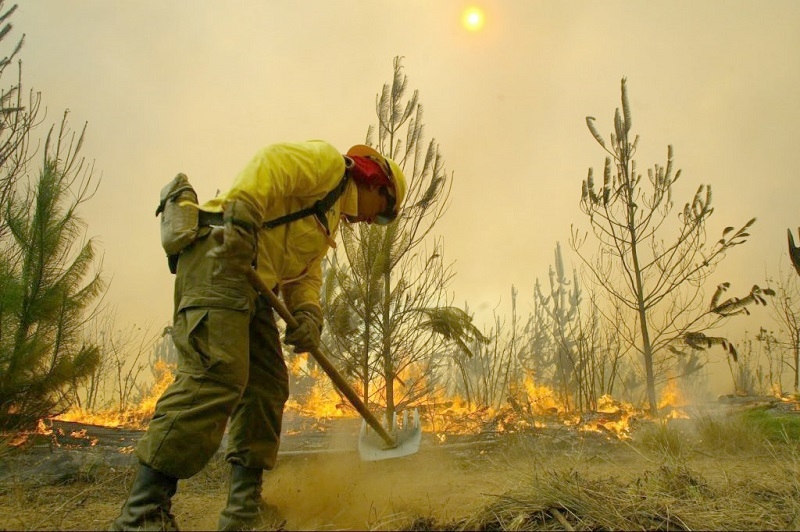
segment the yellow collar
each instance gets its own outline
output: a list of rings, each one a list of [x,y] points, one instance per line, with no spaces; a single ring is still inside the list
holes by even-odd
[[[353,217],[358,216],[358,190],[357,186],[353,180],[349,179],[341,198],[341,214]]]

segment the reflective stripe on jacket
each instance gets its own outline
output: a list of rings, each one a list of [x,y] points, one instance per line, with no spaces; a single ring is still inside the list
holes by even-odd
[[[259,151],[235,179],[230,190],[202,205],[200,209],[212,212],[220,212],[227,201],[241,201],[259,224],[311,206],[316,201],[321,199],[341,181],[345,170],[344,156],[333,146],[323,141],[310,141],[299,143],[283,143],[271,145]],[[357,212],[357,190],[351,180],[340,198],[327,214],[330,237],[316,217],[310,216],[270,229],[261,229],[258,234],[258,257],[257,271],[268,287],[280,286],[283,297],[290,310],[309,303],[319,307],[321,280],[321,263],[333,241],[342,212],[354,216]]]

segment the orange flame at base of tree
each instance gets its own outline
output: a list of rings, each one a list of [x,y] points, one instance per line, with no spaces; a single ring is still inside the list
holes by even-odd
[[[679,387],[677,379],[669,379],[666,386],[662,392],[661,398],[658,403],[658,408],[660,412],[664,412],[664,416],[668,419],[688,419],[689,417],[685,410],[688,405],[688,402]]]
[[[156,403],[164,391],[174,380],[175,366],[159,359],[154,366],[155,382],[137,405],[130,408],[113,408],[91,412],[78,408],[74,408],[54,418],[61,421],[70,421],[99,426],[138,429],[145,429],[153,415]]]

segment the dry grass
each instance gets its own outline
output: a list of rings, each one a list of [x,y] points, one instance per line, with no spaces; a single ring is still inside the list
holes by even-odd
[[[800,455],[797,448],[796,418],[755,415],[749,410],[743,414],[724,418],[702,417],[693,422],[675,420],[650,423],[638,430],[632,442],[600,457],[589,449],[568,460],[554,456],[544,462],[540,456],[526,468],[518,463],[519,484],[506,492],[484,498],[478,510],[464,518],[445,523],[418,516],[409,526],[416,530],[796,530],[800,524]]]
[[[282,458],[277,469],[266,476],[264,496],[283,511],[288,530],[562,530],[641,529],[654,530],[737,529],[742,530],[795,529],[800,526],[800,452],[793,437],[794,417],[783,418],[748,412],[742,415],[714,418],[710,416],[659,423],[643,423],[628,442],[609,440],[600,434],[540,433],[510,437],[492,446],[451,450],[426,447],[414,456],[380,462],[361,462],[355,453]],[[105,529],[118,512],[134,469],[90,469],[59,485],[33,485],[17,477],[0,482],[0,530],[76,530]],[[226,497],[228,469],[224,463],[216,459],[198,475],[180,484],[173,508],[183,530],[213,530]]]
[[[695,469],[685,466],[661,465],[634,475],[598,476],[589,471],[563,470],[550,471],[518,489],[497,497],[474,515],[442,527],[457,530],[699,530],[782,530],[796,528],[798,495],[795,478],[785,474],[768,480],[762,477],[754,483],[747,477],[712,479]]]

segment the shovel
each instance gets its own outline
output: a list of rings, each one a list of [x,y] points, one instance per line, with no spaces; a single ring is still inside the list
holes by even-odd
[[[418,452],[421,439],[421,430],[419,414],[416,409],[412,420],[406,410],[404,415],[402,428],[398,431],[396,413],[392,417],[391,424],[386,424],[392,433],[373,415],[355,391],[340,374],[318,347],[309,352],[334,384],[347,398],[364,420],[359,434],[359,452],[363,461],[374,461],[405,456]],[[289,327],[297,327],[298,323],[277,295],[263,282],[254,269],[250,269],[247,273],[248,279],[257,291],[266,297],[272,306]]]

